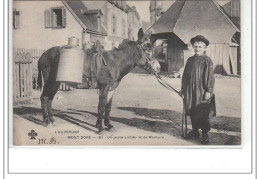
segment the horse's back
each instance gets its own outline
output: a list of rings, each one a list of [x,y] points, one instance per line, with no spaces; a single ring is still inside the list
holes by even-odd
[[[38,62],[38,68],[41,69],[47,67],[52,67],[50,66],[54,63],[58,63],[59,59],[60,51],[60,47],[58,46],[54,47],[53,47],[44,52],[41,56]]]

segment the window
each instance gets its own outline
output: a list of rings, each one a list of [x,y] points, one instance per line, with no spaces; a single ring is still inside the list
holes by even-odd
[[[122,36],[125,37],[126,33],[125,29],[126,27],[125,21],[126,20],[122,19]]]
[[[45,13],[45,27],[48,28],[65,28],[66,26],[66,9],[62,7],[57,7],[59,8],[53,8],[49,10],[46,10]]]
[[[240,17],[240,2],[238,1],[231,1],[231,17]]]
[[[117,30],[117,20],[115,16],[116,15],[112,15],[112,33],[116,34]]]
[[[14,10],[13,13],[13,27],[14,29],[18,29],[20,26],[20,11],[18,11]]]
[[[101,17],[99,15],[97,18],[97,29],[100,33],[101,29]]]

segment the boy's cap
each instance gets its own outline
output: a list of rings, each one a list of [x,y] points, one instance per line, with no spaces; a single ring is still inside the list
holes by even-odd
[[[204,36],[200,35],[196,35],[198,36],[194,37],[190,40],[191,44],[194,44],[197,40],[197,42],[200,41],[204,42],[206,45],[207,47],[209,44],[209,42]]]

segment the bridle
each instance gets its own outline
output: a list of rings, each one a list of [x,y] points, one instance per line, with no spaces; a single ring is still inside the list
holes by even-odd
[[[148,44],[149,42],[145,43],[143,43],[138,45],[138,49],[141,53],[142,54],[141,58],[144,58],[146,62],[144,67],[143,68],[148,71],[150,72],[151,70],[151,68],[153,64],[156,60],[154,59],[150,59],[147,55],[144,49],[144,45]]]

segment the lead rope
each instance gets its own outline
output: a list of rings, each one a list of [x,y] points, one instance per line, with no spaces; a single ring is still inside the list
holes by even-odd
[[[185,108],[184,99],[181,95],[181,97],[183,101],[183,108],[182,123],[182,135],[185,139],[187,135],[187,119],[185,111]],[[155,75],[155,78],[156,76],[158,82],[163,86],[168,89],[168,90],[173,91],[179,95],[180,97],[179,92],[180,91],[178,91],[173,87],[171,85],[164,81],[160,75]]]

